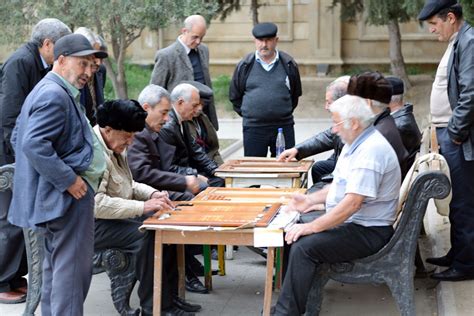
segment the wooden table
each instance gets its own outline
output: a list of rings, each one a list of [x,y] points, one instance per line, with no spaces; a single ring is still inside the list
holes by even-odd
[[[304,159],[299,161],[283,162],[279,162],[274,158],[250,157],[241,158],[227,161],[216,170],[216,176],[224,178],[226,187],[248,187],[254,185],[260,185],[287,188],[300,188],[306,183],[308,172],[313,162],[313,159]]]
[[[150,230],[155,230],[155,253],[154,278],[153,315],[160,315],[161,309],[162,264],[163,250],[163,244],[176,244],[178,248],[179,294],[183,299],[185,294],[184,287],[185,276],[184,261],[184,244],[229,244],[247,246],[255,246],[254,240],[255,228],[240,229],[234,230],[213,230],[209,229],[203,230],[193,230],[189,227],[181,227],[165,225],[160,225],[161,222],[156,218],[150,218],[145,221],[142,228]],[[264,315],[269,315],[271,306],[273,269],[275,252],[275,246],[268,245],[268,249],[264,295]],[[279,234],[283,240],[283,229],[269,229],[274,233]]]

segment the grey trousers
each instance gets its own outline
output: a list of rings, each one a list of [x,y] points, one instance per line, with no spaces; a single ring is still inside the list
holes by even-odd
[[[69,316],[83,315],[83,304],[86,298],[90,285],[92,274],[92,264],[94,240],[94,192],[89,185],[85,196],[79,200],[74,201],[63,217],[45,223],[45,256],[43,264],[43,282],[41,300],[41,310],[42,316],[56,315],[61,316]]]

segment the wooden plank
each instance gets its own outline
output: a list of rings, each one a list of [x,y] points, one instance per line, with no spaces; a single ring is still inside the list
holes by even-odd
[[[153,288],[154,286],[153,297],[153,315],[161,315],[161,305],[162,283],[162,260],[163,250],[162,231],[155,231],[155,241],[154,258],[155,256],[154,265],[154,283]]]
[[[265,287],[264,294],[264,300],[263,315],[268,316],[270,315],[272,295],[272,286],[273,268],[274,264],[275,248],[273,247],[268,247],[266,271]]]
[[[222,165],[215,171],[220,172],[226,172],[249,173],[281,173],[308,172],[312,164],[312,161],[305,160],[299,161],[281,162],[277,161],[273,158],[263,159],[240,159],[230,160],[226,162]]]

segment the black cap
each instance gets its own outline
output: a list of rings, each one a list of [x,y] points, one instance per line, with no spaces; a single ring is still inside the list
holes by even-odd
[[[271,38],[276,37],[278,29],[276,25],[274,23],[268,22],[264,22],[266,23],[260,23],[254,26],[253,30],[252,31],[253,36],[258,39],[261,38]]]
[[[404,92],[404,84],[402,80],[400,78],[396,77],[385,77],[392,87],[392,95],[402,95]]]
[[[108,53],[98,50],[94,50],[90,43],[85,36],[78,34],[71,34],[64,36],[57,40],[54,46],[54,59],[57,60],[59,56],[74,56],[78,57],[82,56],[95,55],[96,58],[104,58],[108,57]]]
[[[204,99],[209,100],[213,95],[213,90],[209,87],[206,85],[196,81],[182,81],[179,83],[184,83],[189,84],[193,86],[199,90],[199,94],[201,99]]]
[[[457,2],[456,0],[427,0],[424,6],[418,16],[418,20],[422,21],[426,20],[430,18],[442,10],[450,7],[458,3]]]
[[[378,72],[367,72],[360,74],[351,76],[348,87],[347,94],[351,95],[355,95],[364,98],[378,101],[386,104],[390,103],[392,95],[392,86],[383,75]]]

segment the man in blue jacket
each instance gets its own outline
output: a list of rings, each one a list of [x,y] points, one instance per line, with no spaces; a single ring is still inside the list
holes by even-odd
[[[94,191],[97,189],[105,167],[105,159],[103,151],[86,118],[83,108],[79,103],[80,91],[90,78],[94,55],[98,58],[107,57],[106,53],[94,50],[85,37],[77,34],[70,34],[57,41],[54,48],[54,69],[39,82],[26,99],[12,136],[12,143],[16,156],[16,171],[14,177],[14,190],[8,218],[13,225],[41,230],[45,237],[41,310],[41,315],[82,315],[84,302],[89,288],[92,272],[92,261],[94,242]]]

